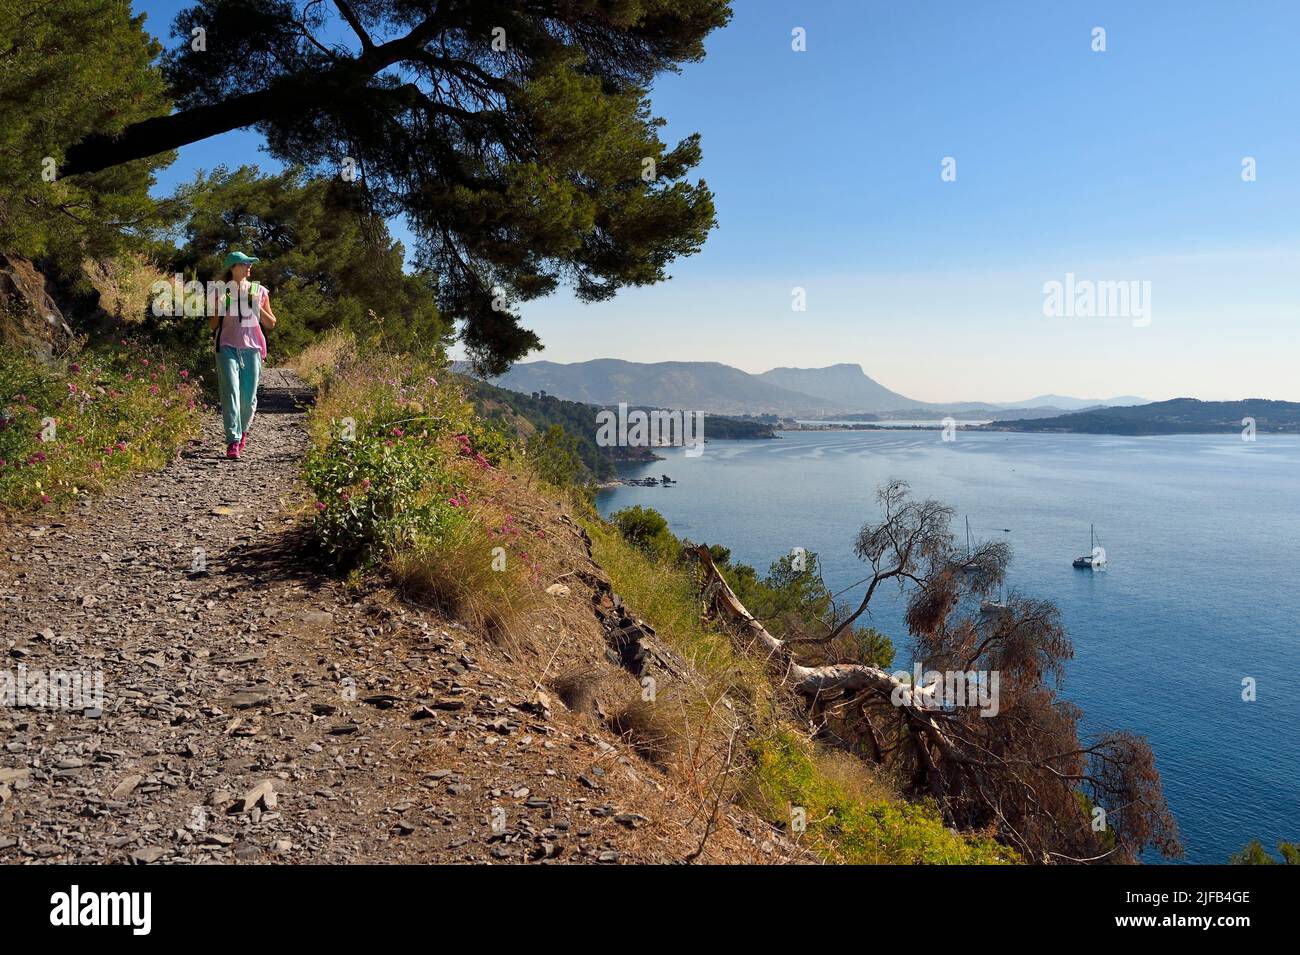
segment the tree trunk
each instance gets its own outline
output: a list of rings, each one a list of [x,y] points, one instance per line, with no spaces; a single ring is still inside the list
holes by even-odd
[[[752,616],[736,596],[718,570],[706,545],[700,545],[695,552],[705,571],[704,597],[719,613],[763,645],[772,657],[784,661],[785,677],[801,695],[816,698],[870,690],[887,697],[914,720],[931,740],[947,753],[955,748],[931,711],[938,686],[915,687],[896,678],[882,669],[860,664],[837,664],[815,667],[807,667],[794,662],[785,643],[773,635]]]

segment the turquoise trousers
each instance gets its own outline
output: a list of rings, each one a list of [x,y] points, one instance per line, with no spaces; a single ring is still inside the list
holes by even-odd
[[[229,346],[222,346],[218,352],[216,367],[226,444],[237,443],[249,427],[254,417],[262,362],[260,351],[256,349],[239,349]]]

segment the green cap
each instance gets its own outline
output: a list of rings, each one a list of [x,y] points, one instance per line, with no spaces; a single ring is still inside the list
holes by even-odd
[[[259,262],[258,258],[250,256],[238,251],[230,251],[225,257],[223,264],[223,268],[228,268],[235,264],[242,264],[249,265]]]

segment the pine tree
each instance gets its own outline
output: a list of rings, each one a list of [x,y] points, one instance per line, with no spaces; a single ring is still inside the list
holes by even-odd
[[[281,321],[272,335],[277,356],[292,355],[328,329],[344,328],[363,341],[376,340],[392,351],[439,350],[446,342],[449,329],[433,301],[434,278],[424,272],[404,273],[404,248],[390,236],[385,220],[356,207],[358,194],[341,181],[309,178],[297,167],[274,175],[261,175],[255,166],[229,171],[222,166],[179,189],[172,204],[186,213],[178,229],[184,245],[170,256],[172,271],[203,280],[220,279],[222,258],[229,249],[238,248],[262,259],[255,268],[256,277],[274,292],[274,308]]]
[[[164,77],[153,64],[162,49],[143,29],[144,16],[132,16],[128,0],[80,0],[76,3],[53,3],[34,0],[0,0],[0,250],[45,260],[70,274],[85,256],[107,256],[157,224],[157,209],[148,195],[154,169],[173,158],[166,150],[69,180],[64,150],[88,136],[116,134],[137,121],[166,114],[172,108]]]
[[[89,173],[237,128],[254,126],[266,135],[274,156],[342,176],[385,219],[403,213],[420,242],[420,262],[438,275],[438,299],[445,313],[464,320],[462,339],[481,370],[498,373],[541,343],[537,336],[519,325],[517,306],[569,283],[584,302],[608,299],[622,287],[662,281],[671,260],[698,251],[714,223],[714,204],[707,186],[684,179],[701,158],[698,135],[669,148],[657,135],[664,122],[649,111],[648,91],[654,76],[702,58],[704,37],[730,19],[728,0],[600,0],[563,4],[525,0],[333,0],[202,0],[177,16],[172,31],[180,44],[165,56],[165,68],[180,109],[171,115],[130,125],[118,135],[90,135],[68,152],[68,174]]]

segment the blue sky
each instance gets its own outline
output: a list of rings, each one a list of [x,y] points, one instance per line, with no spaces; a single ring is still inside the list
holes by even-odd
[[[699,255],[673,265],[670,283],[623,292],[611,302],[582,306],[566,293],[524,307],[525,323],[542,335],[545,359],[714,360],[751,370],[855,362],[892,389],[922,400],[1014,400],[1049,391],[1091,398],[1115,395],[1300,398],[1300,237],[1300,127],[1296,122],[1300,5],[1292,0],[1089,2],[927,0],[905,4],[868,0],[805,3],[741,0],[731,25],[709,39],[707,60],[659,81],[652,100],[671,141],[698,130],[706,157],[698,172],[715,192],[720,226]],[[1045,317],[1043,285],[1070,273],[1080,280],[1150,282],[1150,323],[1119,317]],[[231,133],[187,147],[159,184],[165,188],[219,162],[273,165],[251,133]],[[161,37],[182,2],[134,0]],[[791,30],[806,30],[807,51],[791,50]],[[956,159],[956,181],[941,181],[943,158]],[[1257,181],[1242,181],[1243,157],[1256,161]],[[1106,52],[1092,51],[1094,27],[1106,29]],[[791,308],[795,287],[806,290],[806,311]]]

